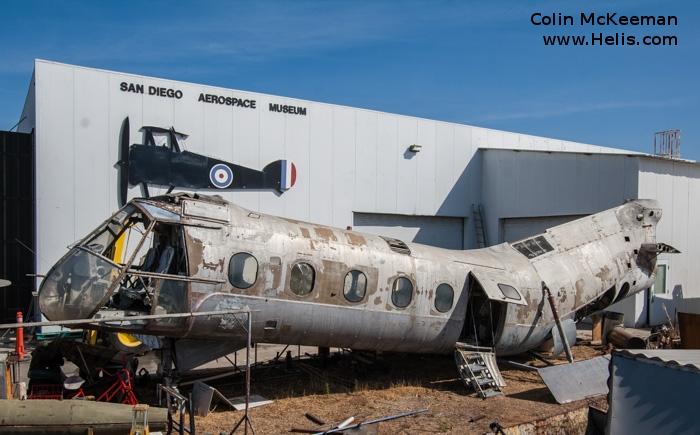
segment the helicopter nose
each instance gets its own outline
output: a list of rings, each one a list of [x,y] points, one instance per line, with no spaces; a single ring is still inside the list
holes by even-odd
[[[108,262],[82,249],[74,248],[55,265],[47,275],[41,285],[38,298],[40,311],[51,321],[90,318],[104,304],[109,297],[109,291],[119,274],[119,269]]]

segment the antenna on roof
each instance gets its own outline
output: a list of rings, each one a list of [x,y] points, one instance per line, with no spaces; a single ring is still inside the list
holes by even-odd
[[[681,139],[681,129],[673,129],[657,132],[654,135],[654,153],[655,155],[671,159],[680,159]]]

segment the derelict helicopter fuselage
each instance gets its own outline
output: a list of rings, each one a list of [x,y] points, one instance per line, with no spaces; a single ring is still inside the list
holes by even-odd
[[[513,354],[535,348],[554,335],[554,318],[542,288],[545,283],[554,295],[557,310],[570,332],[576,319],[652,286],[657,253],[673,249],[655,241],[655,228],[662,212],[654,200],[633,200],[615,208],[561,225],[522,241],[467,251],[449,250],[253,212],[212,196],[172,194],[153,198],[133,200],[77,244],[51,269],[38,292],[41,311],[51,320],[90,318],[94,316],[158,314],[243,308],[252,311],[252,341],[372,350],[430,353],[450,353],[458,341],[494,348],[497,354]],[[245,346],[246,334],[232,316],[153,320],[105,326],[114,329],[173,338],[182,343],[227,343],[229,352]]]

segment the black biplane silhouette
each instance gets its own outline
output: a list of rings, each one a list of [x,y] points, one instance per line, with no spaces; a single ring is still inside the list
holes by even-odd
[[[141,185],[143,197],[149,197],[149,186],[168,187],[168,194],[175,188],[231,190],[258,190],[271,189],[281,193],[291,188],[296,182],[296,166],[289,160],[279,160],[269,163],[260,171],[181,149],[178,139],[183,140],[187,138],[186,134],[176,131],[174,127],[168,129],[154,126],[144,126],[139,130],[143,132],[143,144],[130,144],[130,129],[129,116],[121,123],[119,159],[115,166],[118,170],[118,199],[120,206],[126,205],[128,187]],[[165,143],[157,144],[156,137],[165,137]]]

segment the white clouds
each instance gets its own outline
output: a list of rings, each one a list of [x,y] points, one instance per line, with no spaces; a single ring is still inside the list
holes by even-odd
[[[498,121],[524,119],[538,119],[553,118],[580,113],[612,111],[627,109],[631,110],[636,109],[651,109],[681,106],[686,100],[682,98],[671,98],[673,99],[657,100],[621,101],[600,101],[586,102],[580,101],[576,103],[569,102],[565,103],[546,103],[538,102],[529,107],[524,107],[510,111],[487,114],[468,120],[470,122]]]

